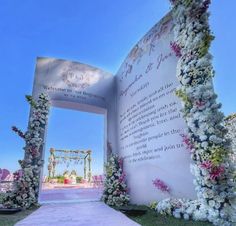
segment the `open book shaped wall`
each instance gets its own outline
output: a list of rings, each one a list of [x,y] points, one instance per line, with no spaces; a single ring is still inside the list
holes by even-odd
[[[190,172],[190,157],[189,152],[183,145],[181,134],[183,134],[186,126],[181,114],[181,103],[175,95],[175,90],[179,83],[176,77],[177,58],[170,45],[173,40],[173,24],[170,12],[148,32],[134,47],[128,55],[115,76],[103,70],[81,63],[57,59],[39,57],[37,61],[33,93],[35,99],[42,91],[49,94],[52,106],[74,109],[102,114],[106,115],[106,142],[112,146],[112,150],[124,158],[124,169],[126,173],[132,203],[147,204],[154,200],[159,200],[170,196],[175,197],[196,198],[193,182],[193,177]],[[171,188],[171,193],[158,191],[153,184],[154,179],[160,179]]]

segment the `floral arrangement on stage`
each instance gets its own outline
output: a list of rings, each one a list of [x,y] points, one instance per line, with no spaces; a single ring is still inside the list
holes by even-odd
[[[123,170],[123,159],[119,157],[116,155],[112,154],[106,166],[106,176],[104,184],[104,189],[102,199],[105,203],[111,206],[120,206],[127,205],[129,202],[130,198],[128,194],[128,189],[125,180],[126,176]]]
[[[40,176],[40,172],[43,165],[42,155],[43,141],[43,137],[46,124],[49,112],[49,100],[48,96],[44,94],[40,94],[37,100],[35,100],[30,96],[26,96],[27,101],[31,106],[31,113],[28,128],[28,130],[24,133],[16,127],[12,127],[13,131],[17,133],[19,136],[25,140],[25,147],[23,148],[25,151],[25,155],[24,160],[19,161],[22,170],[14,175],[14,188],[12,191],[8,191],[6,196],[3,201],[4,206],[10,208],[19,207],[28,208],[33,205],[36,205],[38,201],[38,197]]]
[[[214,39],[209,27],[209,15],[208,8],[210,4],[210,0],[171,0],[173,7],[172,13],[175,25],[175,38],[174,42],[170,43],[170,47],[177,57],[179,58],[177,66],[177,77],[181,86],[177,89],[176,93],[183,103],[183,114],[189,130],[183,135],[184,141],[190,151],[192,162],[191,167],[191,171],[195,177],[194,183],[196,187],[197,195],[197,200],[186,200],[170,199],[164,200],[158,203],[157,208],[158,212],[188,219],[201,220],[207,220],[211,222],[215,225],[231,225],[235,217],[234,210],[232,204],[235,197],[235,184],[233,180],[233,165],[229,157],[232,151],[230,144],[230,140],[226,137],[227,130],[223,125],[224,116],[220,111],[221,104],[216,103],[217,96],[214,91],[212,79],[214,72],[212,65],[212,57],[208,51],[212,40]]]

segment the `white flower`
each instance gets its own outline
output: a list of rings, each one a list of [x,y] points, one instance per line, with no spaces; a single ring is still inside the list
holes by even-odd
[[[215,201],[214,200],[210,200],[209,203],[210,207],[215,207]]]
[[[189,220],[189,218],[190,218],[188,214],[185,213],[183,216],[185,220]]]

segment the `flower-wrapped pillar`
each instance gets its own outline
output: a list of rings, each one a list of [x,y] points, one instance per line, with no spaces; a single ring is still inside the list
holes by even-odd
[[[197,195],[198,199],[194,201],[187,201],[172,199],[162,201],[157,205],[157,210],[162,213],[172,214],[177,217],[191,218],[195,220],[208,220],[212,222],[216,225],[231,225],[232,218],[233,214],[232,201],[234,197],[234,183],[232,179],[233,168],[229,157],[231,152],[229,140],[225,136],[227,131],[223,125],[224,116],[219,110],[221,105],[216,102],[217,96],[214,91],[212,79],[214,75],[212,64],[212,57],[209,52],[210,43],[214,38],[211,33],[208,20],[209,16],[208,9],[211,0],[172,0],[173,8],[172,13],[175,25],[175,41],[169,44],[179,59],[177,66],[177,75],[180,85],[176,93],[182,101],[183,105],[183,115],[187,124],[188,130],[183,136],[184,140],[191,152],[192,163],[191,170],[195,177],[194,183],[196,187]]]
[[[33,100],[31,96],[26,96],[27,100],[31,106],[31,113],[27,132],[24,133],[15,127],[12,128],[17,134],[25,140],[25,145],[24,149],[25,151],[25,156],[24,160],[20,160],[19,162],[22,169],[22,173],[19,177],[15,177],[15,186],[13,191],[9,191],[7,196],[4,201],[4,206],[11,208],[12,207],[19,207],[28,208],[33,205],[36,205],[38,201],[38,197],[40,182],[40,176],[41,170],[43,166],[42,154],[44,133],[47,122],[49,110],[49,101],[48,97],[44,94],[40,94],[37,100]]]

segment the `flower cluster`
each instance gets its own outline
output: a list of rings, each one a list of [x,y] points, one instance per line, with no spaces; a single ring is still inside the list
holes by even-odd
[[[6,196],[3,201],[4,206],[8,208],[17,207],[29,208],[31,206],[37,204],[38,200],[39,184],[40,172],[43,164],[43,160],[41,158],[41,154],[43,146],[43,137],[49,111],[49,100],[48,96],[44,94],[40,94],[37,100],[33,100],[32,97],[28,96],[26,98],[32,108],[29,123],[28,129],[26,133],[21,132],[20,130],[15,127],[13,129],[20,137],[24,138],[25,142],[25,156],[24,160],[20,160],[21,170],[14,174],[14,188],[12,191],[8,191]]]
[[[160,213],[166,215],[172,215],[177,218],[184,218],[185,220],[189,220],[190,218],[194,220],[207,221],[208,209],[204,207],[199,200],[196,200],[192,201],[188,199],[176,199],[170,198],[164,200],[157,205],[156,210]]]
[[[232,142],[231,143],[232,152],[231,154],[231,158],[236,165],[236,113],[234,114],[232,114],[225,118],[224,123],[228,130],[227,133],[227,137],[229,140],[230,138]]]
[[[155,202],[151,202],[149,206],[150,209],[156,210],[158,203],[157,201],[153,201]]]
[[[19,171],[15,171],[13,174],[14,180],[15,181],[17,182],[23,175],[23,171],[21,170],[17,170]]]
[[[164,192],[168,192],[169,193],[170,192],[170,188],[165,184],[165,182],[157,178],[154,180],[153,181],[153,185],[158,189]]]
[[[192,142],[188,136],[188,135],[185,134],[181,134],[181,136],[183,140],[182,140],[187,149],[191,152],[195,151],[194,150],[194,146]]]
[[[127,205],[129,202],[130,198],[128,194],[128,190],[125,179],[125,174],[123,171],[123,159],[120,158],[116,155],[112,155],[109,160],[106,167],[106,177],[104,185],[104,189],[102,199],[105,203],[111,206],[120,206]]]
[[[175,42],[171,42],[170,45],[171,48],[174,52],[176,56],[177,57],[181,57],[182,56],[181,51],[181,47]]]
[[[219,110],[221,105],[216,102],[217,97],[214,91],[212,79],[214,73],[211,61],[212,57],[209,53],[209,49],[211,42],[214,38],[211,33],[208,20],[209,14],[207,10],[210,4],[210,0],[201,0],[197,1],[187,0],[177,0],[172,2],[174,7],[172,13],[175,25],[175,37],[174,43],[181,48],[181,56],[178,61],[177,66],[177,77],[181,85],[176,92],[177,96],[182,100],[183,110],[183,114],[188,128],[187,135],[183,136],[183,141],[191,151],[192,163],[190,167],[195,178],[194,182],[196,189],[198,199],[193,201],[187,200],[174,200],[170,199],[159,202],[157,208],[158,212],[164,213],[187,219],[202,220],[207,220],[216,225],[231,225],[234,220],[233,208],[233,204],[235,184],[233,177],[234,168],[230,156],[231,151],[230,140],[226,138],[227,130],[223,124],[224,115]],[[172,48],[175,53],[177,51]]]

